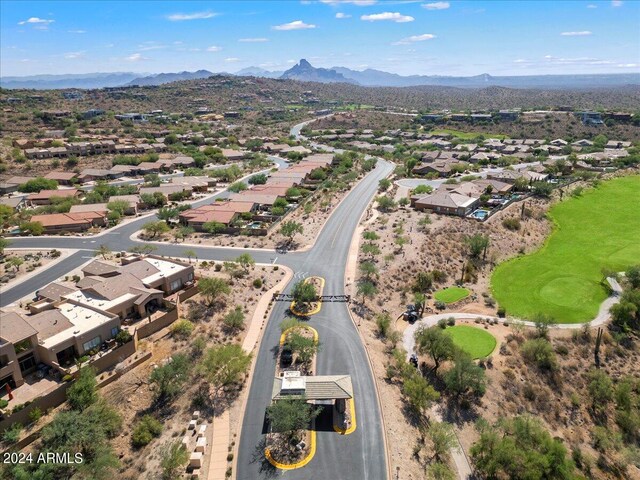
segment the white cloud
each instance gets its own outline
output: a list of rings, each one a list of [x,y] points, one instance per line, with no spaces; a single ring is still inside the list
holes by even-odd
[[[252,43],[256,43],[267,42],[268,40],[268,38],[260,37],[256,38],[242,38],[238,40],[239,42]]]
[[[636,63],[630,63],[626,64],[618,64],[617,67],[624,68],[636,68],[640,67],[640,64]]]
[[[405,38],[399,41],[392,43],[392,45],[408,45],[415,42],[418,42],[430,40],[434,38],[436,38],[436,36],[432,34],[422,34],[420,35],[415,35],[408,37]]]
[[[439,1],[439,2],[430,3],[426,4],[422,4],[421,6],[429,10],[442,10],[447,9],[450,7],[450,3],[448,2]]]
[[[143,61],[148,60],[148,58],[143,56],[139,53],[134,53],[125,58],[126,61],[133,62]]]
[[[593,4],[588,4],[586,8],[591,9],[596,9],[597,7],[597,5]]]
[[[77,52],[69,52],[64,54],[64,58],[67,59],[74,59],[83,58],[85,55],[85,51],[79,51]]]
[[[209,52],[217,52],[222,50],[222,47],[213,45],[211,46],[209,46],[206,50]]]
[[[240,59],[236,57],[228,57],[230,58],[225,58],[224,62],[231,63],[238,62]]]
[[[363,15],[359,18],[364,21],[392,21],[398,23],[403,23],[415,21],[414,17],[403,15],[397,12],[383,12],[383,13],[367,15]]]
[[[162,44],[158,44],[157,42],[153,41],[149,41],[145,42],[141,43],[143,44],[138,45],[137,49],[140,51],[146,51],[162,49],[166,48],[166,46]]]
[[[300,30],[305,29],[312,29],[317,27],[313,24],[307,24],[301,20],[297,20],[291,22],[279,25],[273,26],[272,29],[280,31]]]
[[[611,5],[613,7],[621,7],[623,5],[623,1],[619,0],[612,0]]]
[[[167,15],[166,18],[171,21],[185,21],[194,20],[207,19],[212,18],[220,14],[214,12],[208,11],[203,11],[201,12],[196,12],[188,14],[178,13]]]
[[[562,36],[587,36],[592,35],[592,32],[590,31],[570,31],[566,32],[562,32],[561,35]]]
[[[80,30],[68,30],[68,33],[79,34],[85,34],[86,32],[86,30],[82,30],[78,29]]]
[[[54,20],[48,19],[42,19],[38,17],[31,17],[25,21],[21,21],[17,23],[20,25],[29,24],[36,24],[47,25],[54,22]]]
[[[514,60],[514,63],[528,63],[528,61],[524,59],[518,59]]]
[[[337,12],[335,16],[336,19],[343,19],[350,18],[353,16],[351,15],[340,12]]]

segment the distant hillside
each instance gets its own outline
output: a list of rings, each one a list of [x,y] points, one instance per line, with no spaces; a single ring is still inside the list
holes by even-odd
[[[283,73],[280,78],[301,81],[309,81],[323,83],[359,83],[354,80],[346,78],[345,76],[331,69],[317,68],[313,67],[307,60],[301,59],[299,63]]]
[[[572,89],[608,87],[640,84],[640,74],[636,73],[620,74],[548,75],[516,76],[494,76],[487,74],[465,77],[443,76],[424,76],[420,75],[404,76],[372,69],[359,71],[341,67],[332,67],[336,72],[365,86],[395,86],[399,87],[416,86],[447,86],[467,88],[479,88],[493,86],[513,88],[535,88]]]
[[[501,87],[520,89],[554,89],[569,90],[620,87],[627,85],[640,85],[640,73],[604,74],[504,76],[494,76],[486,74],[465,77],[430,75],[416,75],[404,76],[375,69],[355,70],[344,67],[334,67],[330,69],[313,67],[308,61],[301,59],[299,63],[286,71],[271,71],[258,67],[246,67],[232,75],[328,83],[348,83],[371,87],[406,87],[429,86],[468,88]],[[162,73],[157,74],[113,73],[100,73],[57,75],[41,75],[21,77],[0,77],[0,87],[10,89],[28,88],[33,89],[96,88],[138,85],[143,86],[155,86],[178,81],[206,78],[214,74],[231,75],[223,72],[211,72],[207,70],[199,70],[194,72]]]
[[[10,89],[18,89],[23,88],[44,90],[53,89],[79,88],[88,89],[121,86],[136,78],[140,77],[141,73],[123,72],[121,73],[100,73],[78,74],[46,75],[39,75],[20,77],[0,77],[0,87]]]
[[[136,78],[130,81],[127,85],[149,86],[160,85],[173,82],[185,80],[191,80],[207,78],[215,74],[207,70],[197,70],[199,71],[191,72],[186,71],[175,73],[162,73]]]
[[[269,78],[279,78],[283,75],[284,71],[269,71],[259,67],[248,67],[235,72],[235,76],[249,76]]]

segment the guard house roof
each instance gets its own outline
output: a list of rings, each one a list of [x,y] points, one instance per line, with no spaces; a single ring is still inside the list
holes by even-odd
[[[307,376],[297,376],[275,377],[272,393],[272,400],[279,400],[289,398],[298,398],[303,396],[307,400],[322,400],[349,399],[353,398],[353,388],[350,375]]]

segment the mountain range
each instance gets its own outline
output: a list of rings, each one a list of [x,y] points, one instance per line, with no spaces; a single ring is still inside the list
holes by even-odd
[[[493,86],[513,88],[578,89],[592,88],[615,87],[640,84],[640,73],[602,74],[531,75],[525,76],[494,76],[487,74],[467,76],[412,75],[406,76],[373,69],[355,70],[344,67],[322,68],[313,67],[307,60],[301,59],[299,63],[285,71],[271,71],[258,67],[247,67],[233,74],[225,72],[213,72],[206,70],[191,72],[186,71],[174,73],[144,74],[127,72],[59,75],[40,75],[21,77],[0,77],[0,87],[10,89],[24,88],[37,89],[94,88],[129,86],[143,86],[160,85],[177,81],[206,78],[215,75],[229,75],[287,79],[301,81],[329,83],[346,83],[374,87],[444,86],[463,88],[479,88]]]

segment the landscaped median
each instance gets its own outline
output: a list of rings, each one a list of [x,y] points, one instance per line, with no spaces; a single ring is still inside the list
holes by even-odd
[[[320,312],[322,305],[322,301],[318,298],[322,296],[325,283],[324,277],[312,276],[295,285],[293,295],[296,300],[292,301],[290,307],[290,311],[297,316],[310,316]]]
[[[314,457],[316,450],[316,432],[313,428],[313,423],[318,411],[313,405],[307,403],[305,397],[296,395],[295,397],[281,399],[271,404],[267,411],[267,416],[271,425],[277,431],[269,433],[266,441],[272,445],[265,447],[265,457],[272,466],[284,470],[290,470],[300,468],[308,464]],[[279,342],[278,360],[276,366],[276,379],[285,378],[291,373],[311,375],[316,354],[319,343],[319,335],[315,329],[292,318],[283,321],[281,325],[282,333]],[[311,423],[312,429],[308,428]]]

